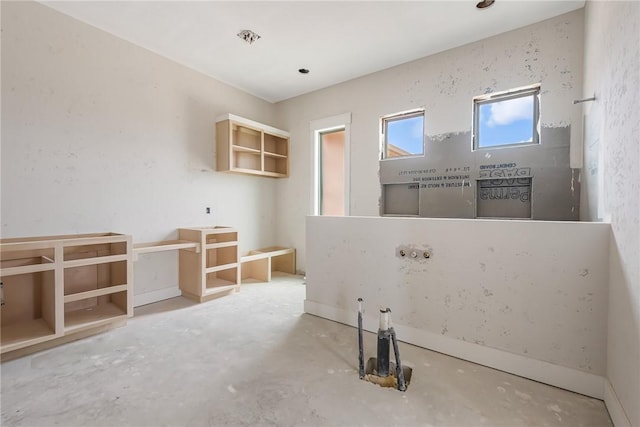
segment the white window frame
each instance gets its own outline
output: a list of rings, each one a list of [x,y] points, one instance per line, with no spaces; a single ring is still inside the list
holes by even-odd
[[[426,120],[425,113],[425,108],[421,106],[421,108],[399,112],[381,117],[380,122],[380,160],[388,160],[403,159],[415,157],[425,157],[425,124]],[[413,154],[402,156],[387,157],[387,124],[391,122],[415,117],[422,116],[423,120],[422,139],[422,152],[418,154]]]
[[[472,149],[473,151],[530,146],[540,144],[540,84],[535,84],[529,86],[517,88],[506,91],[494,93],[478,96],[473,98],[473,118],[472,141]],[[479,112],[480,106],[493,103],[524,97],[533,96],[534,101],[533,118],[532,141],[512,144],[495,145],[484,147],[479,147]]]

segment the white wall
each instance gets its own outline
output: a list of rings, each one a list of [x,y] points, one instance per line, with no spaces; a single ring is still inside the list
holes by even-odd
[[[368,330],[377,331],[377,308],[391,307],[393,322],[401,340],[602,399],[606,359],[609,224],[599,223],[532,221],[507,221],[411,218],[329,217],[309,216],[307,220],[307,289],[305,305],[306,312],[350,324],[356,320],[357,298],[363,298],[368,312]],[[398,248],[416,249],[419,257],[399,256]],[[422,256],[425,250],[432,254],[428,260]]]
[[[595,93],[596,101],[585,105],[585,166],[582,207],[585,220],[603,219],[611,222],[612,235],[610,253],[607,362],[607,377],[610,383],[610,390],[605,400],[616,426],[640,426],[640,116],[640,3],[634,1],[618,2],[587,1],[585,16],[585,65],[584,94],[590,96]]]
[[[225,113],[233,113],[276,126],[274,106],[270,104],[34,2],[2,2],[2,188],[2,237],[11,237],[106,231],[133,234],[134,243],[176,238],[175,230],[181,226],[230,225],[239,228],[242,251],[275,244],[275,180],[214,172],[214,118]],[[174,252],[141,256],[135,267],[135,294],[177,286],[177,257]],[[205,207],[212,207],[213,214],[205,215]]]
[[[380,185],[378,176],[379,166],[379,121],[381,116],[422,106],[426,108],[426,135],[433,137],[446,133],[470,132],[472,123],[472,98],[477,95],[519,87],[538,82],[542,83],[541,106],[541,125],[549,127],[571,125],[573,148],[577,148],[582,124],[579,107],[574,108],[572,101],[582,95],[583,10],[579,10],[540,23],[493,37],[292,99],[277,104],[279,116],[292,137],[292,179],[278,182],[278,198],[281,206],[287,206],[278,215],[278,244],[295,246],[298,250],[298,267],[304,271],[305,264],[304,244],[305,240],[304,217],[310,213],[309,201],[311,170],[311,140],[308,122],[347,112],[352,112],[351,136],[351,215],[379,216]]]

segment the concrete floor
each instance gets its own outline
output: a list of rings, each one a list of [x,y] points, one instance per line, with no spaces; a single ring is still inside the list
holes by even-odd
[[[240,293],[202,304],[195,304],[183,298],[177,298],[137,308],[126,327],[1,364],[2,426],[409,426],[612,426],[603,402],[400,342],[401,357],[413,370],[413,379],[406,393],[382,388],[357,379],[357,336],[356,329],[302,313],[305,290],[300,277],[284,275],[267,284],[244,284]],[[365,357],[375,356],[375,334],[365,333]]]

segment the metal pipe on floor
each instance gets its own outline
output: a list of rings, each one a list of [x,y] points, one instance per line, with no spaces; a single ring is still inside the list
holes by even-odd
[[[394,351],[394,355],[396,363],[396,375],[398,382],[398,390],[402,391],[406,391],[406,385],[401,361],[399,351],[396,334],[394,329],[392,326],[390,329],[390,333]]]
[[[362,298],[358,298],[358,333],[359,355],[359,378],[362,379],[365,377],[364,357],[363,350],[363,315],[362,302],[363,302]]]
[[[389,329],[390,325],[389,314],[392,311],[388,308],[380,310],[380,324],[378,332],[377,349],[377,375],[381,377],[386,377],[389,375],[390,355],[390,338]]]

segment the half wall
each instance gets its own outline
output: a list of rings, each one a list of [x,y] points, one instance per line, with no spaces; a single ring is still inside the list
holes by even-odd
[[[364,327],[370,331],[377,331],[377,308],[390,306],[395,327],[400,340],[528,378],[598,398],[603,398],[607,318],[609,225],[601,223],[499,220],[359,217],[307,217],[307,286],[305,312],[355,326],[357,315],[357,298],[363,297],[366,309]]]

